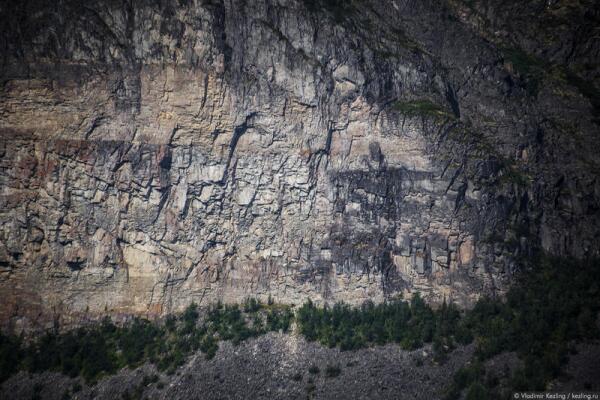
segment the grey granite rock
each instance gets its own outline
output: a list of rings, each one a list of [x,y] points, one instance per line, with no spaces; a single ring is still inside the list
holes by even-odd
[[[179,310],[191,302],[236,301],[251,296],[297,304],[309,297],[318,302],[376,300],[419,292],[432,303],[448,299],[466,306],[483,294],[502,295],[523,258],[540,250],[576,258],[600,255],[600,192],[596,103],[580,82],[598,87],[597,67],[588,67],[598,54],[598,44],[585,36],[599,14],[582,1],[565,16],[560,2],[542,7],[539,21],[560,14],[566,34],[548,38],[513,16],[535,11],[516,2],[488,2],[487,9],[477,2],[398,1],[334,2],[304,1],[104,1],[16,2],[1,5],[0,197],[0,321],[14,330],[73,324],[105,313],[154,315]],[[527,71],[519,70],[508,48],[553,50],[534,54]],[[500,24],[514,27],[502,34]]]

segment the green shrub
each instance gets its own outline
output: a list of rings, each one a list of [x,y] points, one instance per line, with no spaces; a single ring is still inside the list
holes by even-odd
[[[168,332],[173,332],[176,330],[177,324],[177,319],[174,315],[170,314],[165,318],[165,328],[166,328]]]
[[[144,375],[142,382],[143,387],[144,386],[147,386],[153,383],[154,383],[158,382],[159,378],[158,375],[154,374],[150,375]]]
[[[183,321],[182,332],[184,334],[189,334],[193,332],[196,327],[196,325],[199,315],[196,303],[191,303],[184,311],[181,317],[182,323]]]
[[[244,302],[243,308],[245,313],[254,313],[258,311],[262,308],[262,306],[260,302],[254,298],[247,298]]]
[[[297,382],[301,381],[303,377],[301,373],[297,373],[293,375],[291,379]]]
[[[218,349],[218,345],[216,339],[212,336],[206,336],[204,340],[202,342],[200,346],[201,351],[204,352],[207,359],[211,359],[215,356]]]
[[[266,329],[269,331],[280,331],[284,332],[284,333],[288,331],[294,316],[293,312],[286,306],[283,310],[273,309],[269,310],[267,316]]]
[[[401,101],[394,102],[393,109],[402,114],[411,117],[433,117],[437,118],[441,117],[448,118],[456,118],[453,114],[440,106],[426,99],[419,99],[421,100]]]
[[[339,366],[340,365],[328,365],[325,370],[325,376],[329,378],[333,378],[338,376],[341,374],[341,370]]]
[[[346,0],[304,0],[304,4],[310,12],[316,13],[324,11],[329,12],[337,23],[342,23],[352,16],[356,13],[356,9],[352,1]]]
[[[545,72],[547,67],[543,61],[534,56],[529,54],[518,48],[504,48],[503,51],[506,59],[511,63],[513,67],[521,76],[528,94],[531,96],[536,97],[539,91],[539,88],[545,76]]]
[[[473,382],[469,387],[467,392],[466,399],[467,400],[484,400],[488,399],[488,394],[487,390],[481,383],[477,382]]]

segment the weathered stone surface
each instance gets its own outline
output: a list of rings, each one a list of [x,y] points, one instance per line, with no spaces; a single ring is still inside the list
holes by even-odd
[[[462,347],[452,352],[447,362],[442,365],[433,360],[433,352],[430,346],[414,351],[405,351],[394,345],[379,346],[374,348],[342,352],[338,349],[330,349],[315,343],[308,343],[303,339],[294,335],[270,333],[258,338],[254,338],[235,346],[229,342],[222,342],[215,358],[207,360],[201,352],[193,356],[172,375],[157,371],[155,366],[146,364],[134,370],[125,368],[112,376],[104,377],[95,385],[88,385],[80,378],[73,378],[57,373],[28,374],[23,372],[15,375],[0,385],[0,397],[25,399],[33,397],[38,390],[44,399],[61,400],[68,391],[78,399],[107,400],[132,396],[138,393],[150,399],[184,399],[197,398],[208,399],[303,399],[309,396],[316,399],[391,399],[406,398],[424,400],[437,397],[451,383],[453,374],[472,357],[474,346]],[[336,366],[341,370],[338,377],[327,377],[327,368]],[[161,383],[147,383],[151,376],[158,376]],[[505,363],[498,363],[497,370],[502,375]],[[308,372],[314,365],[321,371],[316,374]],[[71,388],[78,386],[82,388],[76,391]]]
[[[539,247],[552,253],[582,257],[599,255],[600,195],[597,130],[589,102],[572,83],[546,76],[536,96],[527,93],[523,77],[504,61],[500,44],[475,22],[481,15],[454,2],[366,2],[346,8],[341,19],[334,9],[305,1],[275,1],[64,2],[58,7],[43,2],[3,5],[0,117],[0,296],[0,320],[14,327],[44,326],[56,319],[68,324],[86,315],[130,313],[159,314],[180,309],[190,302],[239,301],[247,296],[272,297],[281,302],[298,303],[306,299],[357,303],[420,291],[430,301],[449,299],[465,305],[483,293],[502,293],[519,259]],[[568,69],[583,64],[598,47],[592,43],[588,52],[578,49],[570,57],[554,51],[547,61]],[[439,112],[407,113],[397,104],[422,98],[441,107]],[[511,39],[521,47],[536,39],[522,32]],[[593,83],[598,81],[597,69],[581,73]],[[552,43],[553,48],[569,47],[570,41]]]

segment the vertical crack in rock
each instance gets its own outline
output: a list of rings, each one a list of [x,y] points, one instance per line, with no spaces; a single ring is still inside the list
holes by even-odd
[[[235,127],[232,136],[229,146],[229,149],[224,171],[223,176],[220,181],[219,184],[223,186],[227,183],[227,181],[232,160],[239,140],[246,132],[249,127],[248,123],[257,115],[257,112],[253,112],[246,116],[244,122],[240,125]]]

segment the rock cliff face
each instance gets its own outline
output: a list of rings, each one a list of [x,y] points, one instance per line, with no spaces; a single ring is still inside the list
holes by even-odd
[[[180,309],[191,302],[239,301],[250,295],[294,304],[306,299],[360,303],[418,291],[432,302],[450,299],[466,306],[482,294],[502,293],[521,260],[539,248],[554,254],[587,257],[600,254],[600,206],[598,109],[598,11],[584,1],[505,2],[413,1],[210,1],[176,0],[154,1],[24,1],[0,6],[2,51],[0,113],[0,319],[4,325],[36,327],[52,321],[75,322],[84,315],[132,313],[155,315]]]

